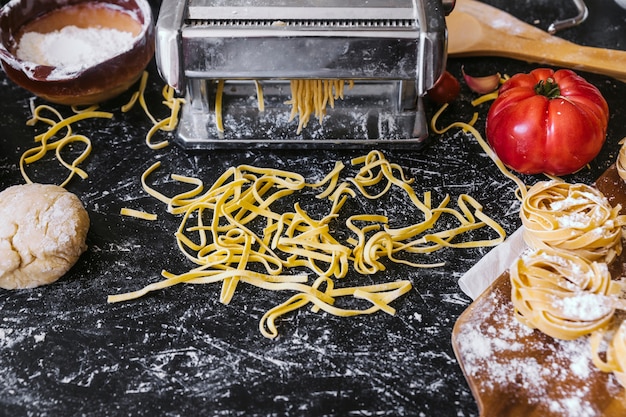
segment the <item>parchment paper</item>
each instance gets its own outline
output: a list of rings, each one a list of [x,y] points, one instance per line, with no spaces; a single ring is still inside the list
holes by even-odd
[[[494,281],[505,271],[509,268],[515,259],[527,248],[523,239],[523,229],[519,228],[502,243],[494,248],[460,278],[458,283],[464,293],[474,300]]]

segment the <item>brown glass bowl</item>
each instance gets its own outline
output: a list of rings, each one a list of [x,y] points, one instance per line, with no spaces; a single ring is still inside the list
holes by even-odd
[[[44,1],[23,0],[10,2],[0,9],[0,59],[4,70],[9,79],[37,96],[54,103],[70,105],[85,105],[99,103],[114,97],[125,91],[137,81],[154,55],[155,41],[155,33],[151,8],[147,0],[50,0]],[[59,30],[68,25],[73,25],[82,28],[97,27],[115,29],[131,32],[135,35],[135,41],[130,49],[96,65],[72,73],[61,71],[61,77],[55,67],[21,61],[15,55],[22,33],[33,32],[47,33]]]

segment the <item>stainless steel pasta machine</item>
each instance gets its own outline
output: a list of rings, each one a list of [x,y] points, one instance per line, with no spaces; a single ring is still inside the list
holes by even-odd
[[[273,147],[359,147],[371,144],[413,147],[422,144],[428,133],[421,98],[445,70],[447,37],[445,16],[454,6],[454,0],[163,0],[157,22],[156,61],[162,78],[186,98],[177,132],[177,141],[186,148]],[[343,100],[337,100],[320,124],[314,117],[300,133],[296,134],[298,119],[290,120],[290,79],[352,80],[353,88],[345,87]],[[217,94],[220,80],[223,84],[222,94]],[[258,109],[262,92],[263,112]],[[217,127],[221,117],[223,129]]]

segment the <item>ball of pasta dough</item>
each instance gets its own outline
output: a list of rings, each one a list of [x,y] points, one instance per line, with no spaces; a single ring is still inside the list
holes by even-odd
[[[43,184],[25,184],[10,187],[0,192],[0,288],[10,289],[31,288],[52,283],[65,274],[76,262],[82,253],[87,249],[86,238],[90,223],[89,216],[78,197],[59,186]]]

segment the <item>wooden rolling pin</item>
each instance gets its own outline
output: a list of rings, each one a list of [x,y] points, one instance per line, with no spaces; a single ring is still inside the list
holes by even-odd
[[[454,9],[446,19],[448,30],[448,53],[450,57],[471,56],[498,56],[600,74],[610,76],[626,82],[626,51],[598,48],[579,45],[550,34],[516,18],[509,14],[492,6],[473,0],[458,0]]]

